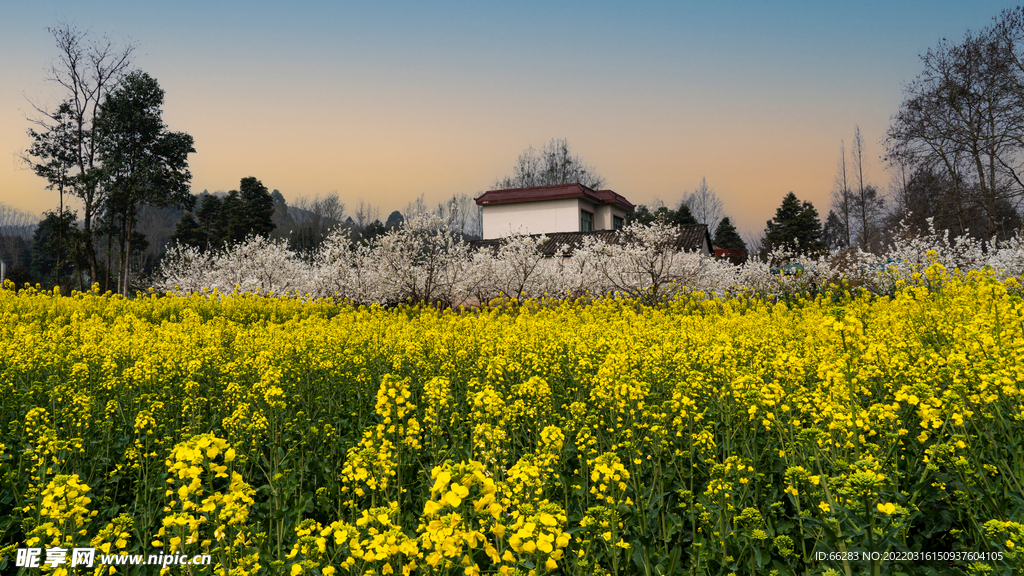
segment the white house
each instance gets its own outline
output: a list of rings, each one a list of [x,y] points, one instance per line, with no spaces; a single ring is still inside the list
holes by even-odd
[[[475,200],[482,210],[482,235],[484,240],[497,239],[515,232],[532,235],[568,232],[586,232],[622,229],[627,212],[633,212],[634,205],[618,194],[610,190],[594,190],[577,183],[488,191]]]

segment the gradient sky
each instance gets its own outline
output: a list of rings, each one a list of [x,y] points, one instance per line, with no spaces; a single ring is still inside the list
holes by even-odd
[[[629,3],[336,2],[188,1],[153,3],[133,1],[3,2],[0,26],[0,202],[35,213],[57,207],[57,195],[17,159],[28,144],[30,101],[54,105],[62,94],[44,79],[57,50],[46,28],[65,21],[97,34],[138,43],[135,65],[157,79],[166,93],[164,119],[170,129],[193,135],[197,153],[190,156],[193,192],[234,189],[242,177],[254,176],[289,199],[337,191],[350,208],[363,199],[380,207],[382,218],[423,194],[430,203],[461,193],[478,194],[510,171],[520,151],[561,137],[618,192],[634,203],[676,203],[705,176],[743,233],[762,229],[789,190],[826,213],[842,139],[848,144],[858,123],[865,141],[870,181],[887,190],[889,177],[880,158],[889,121],[902,100],[902,87],[921,70],[919,56],[943,37],[959,40],[968,28],[981,28],[1012,2],[982,1],[761,2],[750,1]]]

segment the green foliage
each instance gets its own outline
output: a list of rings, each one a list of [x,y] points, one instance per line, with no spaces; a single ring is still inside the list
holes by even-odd
[[[241,178],[240,190],[232,190],[223,199],[207,193],[201,195],[194,213],[186,213],[178,223],[173,239],[183,244],[199,248],[204,251],[244,241],[247,237],[255,235],[266,237],[274,231],[282,217],[279,213],[287,214],[287,206],[278,191],[278,201],[256,177]]]
[[[28,151],[31,166],[34,172],[48,181],[48,189],[57,189],[62,197],[66,187],[70,193],[74,185],[73,181],[79,178],[71,172],[76,168],[77,157],[75,153],[76,147],[75,118],[71,104],[63,101],[41,126],[42,130],[29,129],[28,134],[34,140]]]
[[[128,75],[121,86],[105,100],[96,119],[96,129],[100,136],[96,152],[103,163],[104,184],[108,192],[107,209],[118,214],[125,221],[132,219],[139,204],[144,201],[157,206],[179,205],[191,206],[192,199],[189,193],[190,174],[187,159],[188,154],[195,152],[192,137],[185,133],[168,131],[162,120],[163,91],[155,79],[143,72],[133,72]]]
[[[177,243],[190,246],[200,247],[205,250],[209,246],[202,229],[191,212],[186,212],[179,221],[176,227],[175,231],[170,240]]]
[[[185,133],[168,131],[162,120],[163,91],[155,79],[143,72],[136,71],[128,74],[121,85],[103,101],[95,122],[97,155],[103,164],[100,175],[107,197],[104,205],[108,226],[118,235],[121,258],[119,285],[125,294],[129,291],[131,253],[136,249],[132,245],[139,206],[145,203],[160,207],[171,206],[191,207],[194,199],[189,192],[190,173],[188,169],[188,154],[195,152],[192,137]]]
[[[394,210],[388,217],[385,223],[385,228],[389,230],[399,228],[404,224],[404,218],[402,214],[398,210]]]
[[[376,238],[384,235],[388,231],[387,227],[378,220],[375,220],[366,226],[360,235],[360,241],[367,244],[371,243]]]
[[[239,222],[239,227],[244,231],[243,237],[250,235],[268,236],[275,226],[273,221],[274,207],[274,200],[266,187],[254,177],[242,178],[240,185],[240,209],[234,216]]]
[[[841,249],[847,247],[847,233],[846,228],[842,220],[835,211],[830,210],[824,225],[822,235],[822,240],[828,249]]]
[[[765,246],[769,251],[779,248],[783,248],[791,252],[811,255],[821,253],[826,248],[822,240],[822,228],[818,218],[818,214],[813,205],[807,201],[800,202],[793,192],[789,192],[784,198],[773,219],[768,221],[765,233]]]
[[[76,265],[76,257],[80,252],[80,231],[75,225],[78,213],[65,211],[61,216],[54,212],[46,212],[43,219],[36,228],[30,250],[31,263],[30,268],[34,278],[51,286],[57,284],[67,285]]]
[[[714,233],[714,244],[721,248],[735,250],[746,250],[745,244],[728,217],[724,217],[719,223]]]
[[[685,204],[681,204],[673,214],[670,210],[669,212],[669,216],[667,221],[671,224],[678,226],[686,226],[700,224],[693,215],[689,207]]]
[[[634,223],[639,223],[645,225],[649,225],[659,222],[677,226],[687,226],[699,224],[685,204],[681,204],[677,210],[673,210],[663,206],[652,212],[647,206],[642,204],[637,206],[633,212],[628,213],[625,219],[626,224]]]

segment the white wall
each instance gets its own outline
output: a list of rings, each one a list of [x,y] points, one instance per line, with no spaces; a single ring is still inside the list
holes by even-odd
[[[556,232],[579,232],[581,202],[576,198],[516,203],[482,205],[483,239],[491,239],[503,237],[517,231],[526,234],[544,234]],[[593,206],[588,203],[586,209],[593,212]]]
[[[596,207],[595,220],[595,230],[614,230],[614,224],[613,215],[625,220],[626,212],[619,207],[611,204],[603,204]]]

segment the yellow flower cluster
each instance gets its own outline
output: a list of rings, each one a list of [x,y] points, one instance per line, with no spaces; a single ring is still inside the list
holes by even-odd
[[[72,475],[59,475],[49,482],[42,492],[39,510],[42,522],[33,530],[25,544],[29,546],[57,546],[73,544],[87,534],[85,527],[98,512],[89,510],[88,506],[93,500],[86,495],[90,492],[90,487],[82,483],[76,473]]]
[[[608,452],[601,455],[589,462],[591,487],[590,493],[594,495],[598,502],[602,501],[608,505],[614,505],[621,496],[627,489],[626,481],[631,477],[621,462],[617,454]]]
[[[345,504],[350,507],[357,506],[360,499],[370,493],[372,505],[388,500],[389,481],[399,473],[398,466],[404,450],[414,453],[421,448],[421,428],[417,419],[416,405],[410,401],[411,395],[408,379],[399,380],[385,375],[376,396],[375,411],[381,422],[364,430],[360,443],[349,449],[345,464],[340,476],[343,483],[342,492],[350,494]],[[378,501],[377,492],[384,498]]]
[[[201,434],[175,445],[165,463],[168,475],[165,496],[169,500],[163,509],[164,515],[151,546],[166,547],[169,554],[199,549],[206,553],[218,552],[227,559],[227,563],[237,564],[235,571],[240,574],[247,574],[258,569],[258,562],[244,558],[243,550],[248,546],[251,535],[246,529],[255,491],[243,479],[240,473],[228,469],[236,459],[236,452],[226,441],[211,434]]]
[[[557,471],[565,439],[562,430],[556,426],[548,426],[541,431],[539,444],[535,453],[524,454],[522,458],[508,470],[505,476],[502,504],[509,509],[526,504],[535,504],[546,501],[544,497],[546,489],[559,480],[560,476]]]
[[[109,522],[91,541],[91,546],[104,554],[108,554],[126,551],[128,547],[134,525],[134,521],[130,515],[122,513]]]
[[[484,466],[479,462],[471,461],[436,467],[431,472],[430,500],[425,501],[420,529],[420,542],[425,555],[425,563],[432,568],[446,569],[454,565],[464,566],[467,574],[479,573],[480,569],[472,552],[478,548],[494,563],[501,563],[499,552],[492,539],[504,536],[505,527],[498,522],[505,508],[496,499],[497,487],[493,479],[486,475]]]
[[[564,529],[567,521],[565,513],[557,504],[545,503],[535,508],[527,504],[512,513],[512,522],[508,527],[509,533],[508,544],[515,552],[520,554],[520,563],[524,557],[531,559],[531,563],[539,566],[543,565],[548,570],[555,570],[564,556],[564,549],[570,544],[571,536]],[[504,567],[503,574],[511,573],[511,568]],[[509,555],[504,560],[511,560],[513,556]]]
[[[3,563],[14,545],[93,542],[104,552],[138,553],[158,545],[167,553],[211,553],[215,562],[194,574],[495,574],[779,573],[826,572],[816,551],[869,548],[883,541],[918,550],[937,545],[921,526],[941,526],[950,550],[1015,552],[1024,543],[1018,529],[1024,461],[1013,454],[1024,442],[1024,305],[1020,282],[932,267],[888,297],[877,297],[843,284],[773,300],[744,294],[725,298],[694,293],[652,306],[622,298],[538,301],[457,311],[409,303],[389,308],[248,295],[122,298],[93,292],[63,297],[49,292],[0,290],[0,492],[13,501],[0,543]],[[998,568],[1009,573],[1024,571],[1024,554]],[[897,564],[883,568],[915,575],[921,566]]]

